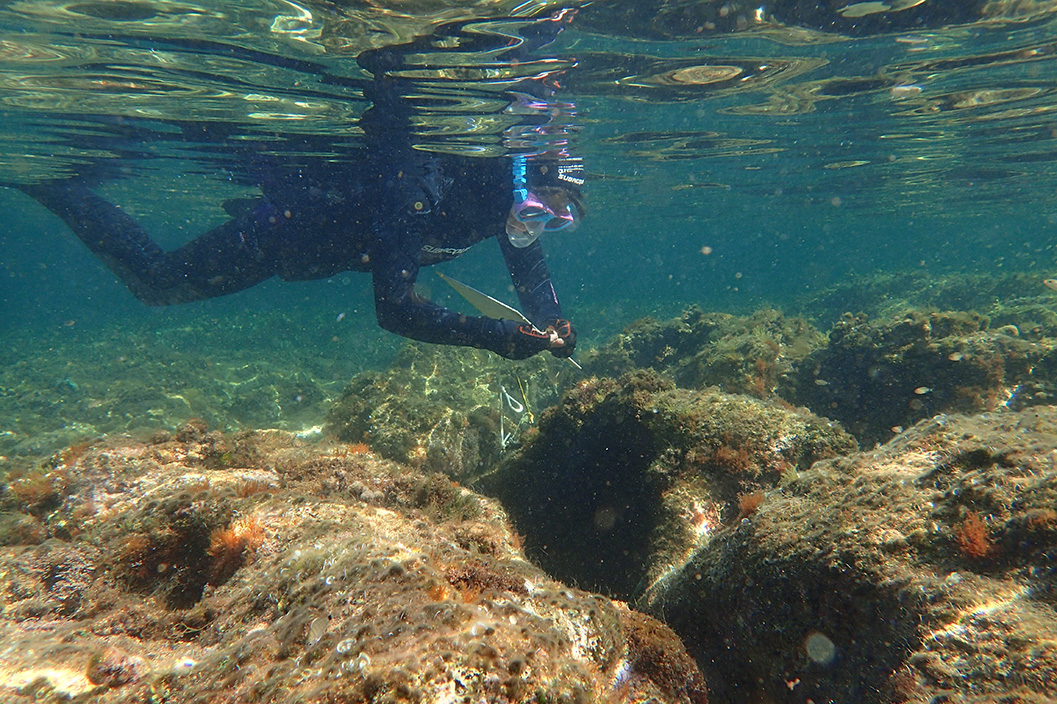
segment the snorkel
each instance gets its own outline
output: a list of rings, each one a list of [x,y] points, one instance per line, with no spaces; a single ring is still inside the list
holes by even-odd
[[[577,130],[575,122],[576,108],[571,101],[556,99],[555,95],[560,86],[559,77],[577,62],[539,52],[542,48],[550,45],[575,14],[575,10],[560,10],[543,19],[527,23],[512,49],[523,72],[507,93],[512,99],[504,113],[518,116],[517,123],[504,130],[504,144],[512,162],[513,205],[506,223],[506,230],[510,243],[516,248],[525,248],[533,244],[543,232],[551,232],[575,228],[583,213],[579,192],[584,183],[582,159],[570,156],[570,139]]]

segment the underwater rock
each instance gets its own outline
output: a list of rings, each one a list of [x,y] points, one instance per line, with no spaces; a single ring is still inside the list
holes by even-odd
[[[976,274],[957,273],[939,274],[923,271],[894,271],[849,277],[837,284],[809,293],[791,306],[790,311],[806,316],[822,328],[834,325],[848,313],[861,313],[878,320],[895,318],[908,310],[941,311],[975,311],[989,317],[992,329],[1009,324],[1016,324],[1023,335],[1041,335],[1057,338],[1057,313],[1053,305],[1055,293],[1045,285],[1045,275],[1015,272]]]
[[[852,276],[833,285],[808,293],[791,307],[794,312],[808,317],[822,327],[832,326],[848,313],[862,313],[873,319],[891,319],[909,310],[977,311],[994,321],[1026,305],[1034,307],[1053,299],[1052,292],[1045,289],[1042,276],[1024,273],[1003,273],[971,274],[961,273],[939,274],[923,271],[878,271],[868,275]],[[1007,320],[995,325],[1020,321]]]
[[[672,364],[695,353],[710,340],[721,324],[733,317],[723,314],[706,314],[699,306],[691,306],[678,317],[664,322],[647,317],[635,321],[600,348],[590,351],[582,361],[587,375],[615,377],[637,369],[652,368],[662,372],[668,371]]]
[[[714,389],[699,391],[675,388],[671,381],[654,372],[640,371],[615,379],[595,378],[581,382],[542,416],[538,432],[518,452],[476,486],[500,499],[525,538],[526,551],[555,577],[628,599],[687,559],[712,531],[749,510],[753,495],[790,480],[817,460],[856,451],[856,441],[831,421],[749,397],[726,394]]]
[[[835,320],[826,336],[800,318],[765,309],[746,317],[704,312],[695,305],[666,323],[647,318],[635,322],[602,347],[585,356],[585,370],[594,375],[614,377],[638,369],[654,369],[684,388],[718,387],[724,391],[762,398],[780,398],[839,422],[865,446],[883,442],[913,423],[940,413],[970,413],[993,410],[1001,406],[1016,410],[1057,400],[1057,320],[1052,293],[1039,277],[1023,274],[988,277],[931,278],[923,274],[892,274],[860,279],[816,294],[799,308],[821,321]],[[871,315],[842,312],[867,309]],[[916,300],[925,308],[911,307]]]
[[[845,313],[825,336],[801,319],[766,309],[744,318],[689,308],[678,318],[662,323],[647,318],[633,323],[621,334],[585,358],[585,369],[593,374],[615,376],[646,367],[667,375],[681,388],[717,387],[727,392],[788,401],[841,424],[863,444],[881,443],[918,421],[940,413],[989,411],[1004,406],[1016,410],[1057,400],[1057,353],[1052,342],[1057,335],[1057,316],[1037,296],[992,304],[993,319],[973,312],[907,310],[879,320]],[[961,299],[969,294],[951,282],[943,294],[932,292],[939,299]],[[1000,291],[1024,282],[1021,277],[1004,283]]]
[[[1049,351],[1049,346],[1023,339],[1014,324],[991,329],[987,318],[974,313],[910,311],[896,317],[874,322],[861,315],[846,315],[830,330],[828,343],[799,362],[796,373],[785,378],[779,394],[818,413],[839,421],[864,444],[882,442],[918,421],[940,413],[961,412],[968,413],[992,410],[1016,397],[1014,407],[1044,402],[1057,379],[1045,377],[1044,368],[1032,369]],[[1024,382],[1032,382],[1031,390],[1016,388]]]
[[[158,327],[157,322],[112,321],[104,330],[74,326],[46,331],[42,329],[9,344],[10,354],[0,366],[0,472],[6,457],[42,458],[71,445],[109,434],[129,433],[143,436],[157,430],[171,430],[195,416],[227,428],[268,427],[298,430],[318,424],[330,399],[341,390],[336,359],[348,359],[352,351],[342,343],[328,343],[327,348],[290,338],[288,331],[320,328],[278,313],[255,313],[227,326],[208,316],[191,317],[183,327]]]
[[[6,703],[77,700],[105,704],[146,702],[426,702],[479,701],[568,704],[610,700],[706,704],[705,685],[699,671],[671,629],[621,603],[559,584],[525,560],[499,506],[437,474],[430,475],[342,446],[306,443],[285,431],[266,431],[218,437],[197,423],[147,444],[117,438],[67,455],[67,464],[26,473],[49,497],[26,516],[36,527],[0,550],[0,699]],[[0,514],[20,515],[19,499],[7,485],[0,497]],[[230,448],[233,462],[215,462],[217,447]]]
[[[767,496],[751,515],[721,529],[684,564],[651,585],[637,603],[679,632],[707,675],[713,699],[734,704],[762,701],[785,702],[1053,702],[1057,670],[1057,483],[1057,408],[1040,407],[1015,413],[939,417],[925,421],[871,452],[820,462]]]
[[[698,306],[691,306],[678,317],[664,322],[646,318],[636,321],[602,347],[584,358],[585,372],[593,375],[616,377],[636,369],[652,368],[671,377],[680,386],[688,388],[718,387],[730,393],[741,393],[763,398],[772,395],[783,375],[787,374],[800,359],[825,342],[825,337],[803,319],[786,317],[777,311],[766,308],[746,317],[717,313],[704,313]]]
[[[387,372],[364,372],[355,376],[327,414],[326,431],[340,440],[351,443],[366,443],[383,457],[469,481],[494,467],[505,450],[517,446],[541,409],[557,401],[561,388],[579,371],[545,354],[518,362],[501,359],[486,351],[418,344],[405,346]]]

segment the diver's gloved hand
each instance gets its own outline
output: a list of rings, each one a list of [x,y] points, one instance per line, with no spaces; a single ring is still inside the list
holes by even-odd
[[[547,331],[555,333],[556,337],[562,341],[562,345],[556,345],[553,336],[551,345],[549,348],[553,356],[560,358],[566,358],[571,357],[575,349],[577,337],[576,332],[569,321],[560,319],[554,321],[548,326]]]
[[[532,356],[551,347],[553,336],[551,332],[538,330],[532,325],[504,319],[500,321],[505,331],[505,343],[501,350],[496,350],[498,354],[509,359],[524,359]]]
[[[501,323],[506,333],[506,344],[498,353],[509,359],[524,359],[544,350],[550,350],[554,356],[562,358],[570,357],[573,353],[576,343],[576,332],[567,320],[556,320],[542,331],[527,323],[521,323],[503,319]]]

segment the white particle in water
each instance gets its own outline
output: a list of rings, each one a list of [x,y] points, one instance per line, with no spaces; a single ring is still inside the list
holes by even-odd
[[[812,632],[805,639],[804,644],[808,657],[815,663],[823,665],[828,665],[833,662],[836,652],[836,648],[833,642],[826,636],[818,632]]]

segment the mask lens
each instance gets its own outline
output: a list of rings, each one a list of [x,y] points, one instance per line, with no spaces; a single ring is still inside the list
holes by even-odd
[[[514,209],[514,216],[519,222],[526,223],[550,217],[553,212],[538,197],[531,193],[526,193],[523,199],[515,202]]]
[[[527,193],[520,201],[515,203],[512,214],[507,223],[507,233],[512,245],[521,248],[526,247],[536,240],[543,231],[552,232],[567,229],[575,229],[578,221],[572,205],[565,204],[557,208],[549,207],[532,193]]]
[[[507,223],[506,230],[509,240],[514,247],[521,248],[525,248],[532,244],[544,230],[544,223],[541,221],[520,222],[514,218],[510,218]]]
[[[552,213],[542,205],[530,205],[526,203],[524,207],[517,208],[515,211],[515,217],[521,222],[526,223],[546,219],[551,219]]]
[[[545,230],[549,232],[575,228],[577,223],[576,218],[569,206],[565,206],[560,212],[551,214],[546,221]]]

